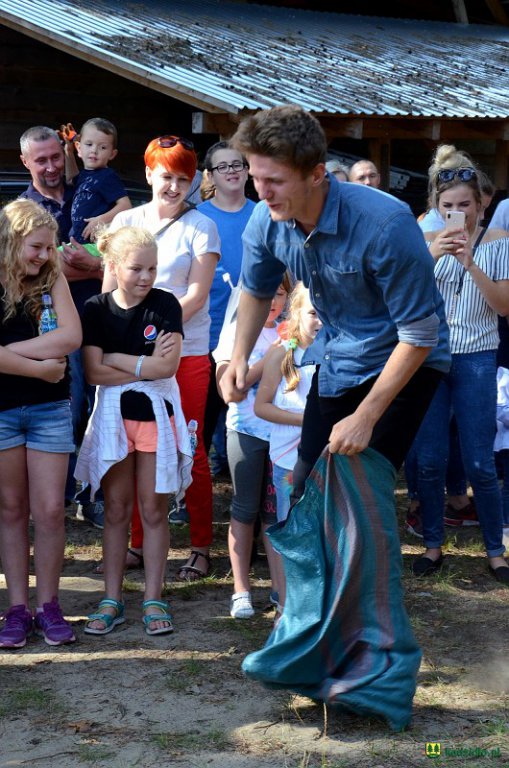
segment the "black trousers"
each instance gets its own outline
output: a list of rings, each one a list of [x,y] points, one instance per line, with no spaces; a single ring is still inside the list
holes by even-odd
[[[393,401],[375,426],[369,445],[383,455],[399,470],[412,443],[442,377],[442,373],[430,367],[421,367],[414,375]],[[305,482],[313,467],[329,440],[330,433],[334,424],[353,413],[372,388],[377,378],[373,378],[337,397],[323,397],[318,394],[318,368],[315,373],[307,400],[304,414],[301,441],[298,459],[294,469],[292,503],[296,502],[303,494]]]
[[[219,415],[222,410],[226,410],[227,406],[219,394],[216,382],[216,363],[211,354],[208,354],[211,362],[210,378],[206,404],[203,433],[203,437],[206,453],[209,453],[217,423]]]

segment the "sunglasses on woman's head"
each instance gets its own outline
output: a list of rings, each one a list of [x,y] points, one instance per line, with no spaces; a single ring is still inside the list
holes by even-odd
[[[190,140],[180,137],[173,136],[169,135],[165,135],[158,138],[158,145],[162,148],[170,148],[174,147],[179,142],[185,149],[190,150],[194,150],[194,144]]]
[[[463,182],[467,182],[478,177],[475,170],[471,168],[461,168],[459,169],[443,169],[438,171],[437,178],[439,182],[446,183],[451,181],[457,177]]]

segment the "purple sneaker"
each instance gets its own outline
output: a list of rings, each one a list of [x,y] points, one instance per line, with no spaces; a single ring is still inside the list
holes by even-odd
[[[17,605],[11,607],[5,615],[5,622],[0,634],[0,648],[20,648],[25,646],[27,638],[32,632],[33,626],[32,614],[25,605]]]
[[[36,634],[43,636],[45,641],[48,645],[55,646],[74,642],[76,638],[71,628],[64,618],[61,611],[57,598],[55,596],[50,603],[43,603],[43,611],[36,613],[34,621]]]

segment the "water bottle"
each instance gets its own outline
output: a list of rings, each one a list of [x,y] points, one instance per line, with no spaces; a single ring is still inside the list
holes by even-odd
[[[198,441],[197,434],[198,423],[195,419],[191,419],[188,423],[188,431],[192,454],[194,456],[197,446]]]
[[[43,308],[40,316],[39,327],[39,334],[41,335],[50,331],[54,330],[58,327],[57,320],[57,316],[53,307],[51,295],[49,294],[42,294],[42,300]]]

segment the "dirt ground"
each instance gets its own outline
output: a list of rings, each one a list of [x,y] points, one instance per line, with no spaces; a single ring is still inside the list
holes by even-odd
[[[267,607],[269,587],[265,557],[260,557],[253,565],[254,600],[258,611],[254,620],[241,622],[229,618],[229,599],[233,588],[225,542],[231,486],[226,482],[215,484],[215,540],[212,576],[192,586],[175,582],[176,571],[188,554],[188,528],[172,526],[172,548],[169,556],[167,589],[176,628],[171,636],[147,637],[141,623],[143,571],[130,571],[125,580],[126,623],[105,638],[83,634],[83,623],[102,595],[103,581],[92,569],[100,556],[100,532],[68,515],[68,541],[61,593],[62,608],[74,625],[79,640],[72,646],[51,649],[39,639],[31,639],[23,650],[0,654],[0,767],[69,768],[73,766],[213,768],[338,768],[436,766],[509,766],[509,704],[508,591],[489,578],[478,531],[470,529],[449,538],[447,564],[440,575],[424,581],[413,578],[410,571],[411,556],[419,551],[416,540],[402,532],[407,607],[424,653],[411,728],[402,734],[392,734],[384,723],[328,709],[290,693],[269,691],[245,678],[239,665],[246,654],[262,645],[271,628],[274,613]],[[441,757],[426,757],[426,743],[441,744]],[[405,497],[402,489],[398,496],[399,515],[403,520]],[[0,606],[6,606],[5,581],[0,581]]]

